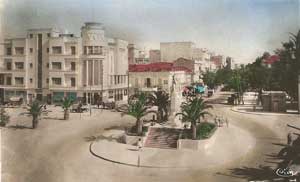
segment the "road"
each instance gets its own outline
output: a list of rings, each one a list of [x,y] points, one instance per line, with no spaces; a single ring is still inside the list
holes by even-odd
[[[117,165],[109,162],[97,159],[89,153],[89,142],[86,141],[86,137],[100,135],[107,128],[122,128],[130,123],[134,123],[134,119],[126,116],[121,118],[119,113],[107,111],[94,110],[92,117],[86,113],[81,116],[81,120],[79,114],[70,114],[71,120],[67,121],[58,119],[63,115],[50,114],[48,120],[42,120],[36,130],[29,129],[25,128],[21,129],[9,128],[2,129],[2,178],[3,182],[89,182],[99,181],[104,182],[149,181],[182,181],[193,182],[204,181],[208,182],[221,181],[246,181],[253,178],[256,175],[269,175],[264,173],[268,170],[259,166],[268,166],[275,167],[276,164],[270,163],[267,155],[277,153],[281,147],[273,143],[284,143],[287,131],[286,123],[292,124],[300,127],[296,122],[300,117],[272,116],[261,116],[237,113],[230,110],[230,107],[220,104],[214,104],[214,113],[229,118],[230,123],[249,131],[256,140],[256,146],[250,153],[240,159],[219,167],[205,170],[201,169],[147,169]],[[14,114],[20,111],[9,110],[12,115],[11,125],[15,125],[30,126],[30,119]],[[224,98],[227,96],[221,94],[219,98]]]

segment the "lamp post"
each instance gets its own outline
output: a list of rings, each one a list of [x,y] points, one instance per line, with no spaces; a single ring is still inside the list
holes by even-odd
[[[129,70],[127,70],[127,102],[129,105],[129,95],[130,97],[129,92]]]
[[[91,85],[90,86],[90,103],[89,104],[90,116],[92,115],[92,107],[91,106],[92,102],[92,98]]]
[[[89,106],[90,116],[92,115],[91,106],[92,97],[92,93],[91,90],[92,92],[91,88],[91,84],[90,87],[90,92],[88,95],[87,93],[87,97],[89,101],[88,102]],[[87,84],[84,84],[85,87],[87,87]],[[88,96],[90,93],[90,97],[88,97]]]

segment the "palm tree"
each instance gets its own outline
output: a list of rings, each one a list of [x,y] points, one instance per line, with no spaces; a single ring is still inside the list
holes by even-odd
[[[73,102],[70,98],[66,97],[65,97],[62,102],[62,107],[64,110],[64,120],[68,120],[69,118],[69,108],[72,106]]]
[[[168,120],[168,107],[170,103],[170,101],[169,94],[164,91],[159,90],[159,91],[154,92],[153,94],[149,95],[149,99],[151,104],[158,107],[157,120],[160,122]]]
[[[125,105],[126,108],[119,108],[118,110],[122,112],[122,115],[126,114],[136,118],[136,131],[137,135],[142,135],[143,120],[141,118],[148,114],[149,113],[154,111],[146,111],[151,107],[147,105],[148,100],[147,95],[144,93],[140,93],[138,94],[133,95],[135,96],[130,97],[128,105]]]
[[[191,124],[192,139],[195,140],[197,137],[197,121],[200,121],[201,116],[203,119],[205,116],[206,115],[210,115],[210,113],[206,111],[208,108],[212,108],[212,106],[207,104],[202,98],[194,97],[196,98],[191,98],[186,102],[184,102],[181,106],[181,111],[180,113],[176,113],[176,117],[177,115],[181,115],[182,117],[182,122],[190,122]]]
[[[37,127],[38,123],[39,117],[42,113],[47,112],[44,108],[44,107],[45,106],[38,101],[36,100],[32,102],[27,109],[28,112],[24,114],[26,114],[32,116],[32,129],[35,129]]]

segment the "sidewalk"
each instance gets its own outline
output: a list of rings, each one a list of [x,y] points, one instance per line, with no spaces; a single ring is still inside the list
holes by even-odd
[[[134,146],[118,143],[116,141],[100,140],[91,144],[91,153],[100,159],[103,159],[114,163],[136,167],[138,162],[138,156],[140,156],[140,167],[159,168],[209,168],[224,164],[238,159],[247,154],[255,145],[255,139],[247,132],[233,125],[229,125],[229,128],[225,127],[218,128],[218,132],[216,132],[216,139],[214,143],[204,150],[195,151],[191,150],[187,150],[147,148],[143,148],[141,152],[136,150],[138,149]],[[106,134],[111,137],[113,136],[121,135],[123,131],[117,130],[119,131],[114,130],[112,135]]]
[[[278,116],[286,116],[290,115],[293,116],[297,116],[298,112],[293,112],[288,110],[287,113],[282,113],[266,112],[262,111],[259,109],[258,108],[255,112],[253,109],[253,105],[241,105],[237,106],[233,106],[231,109],[232,111],[242,113],[248,114],[261,115]]]

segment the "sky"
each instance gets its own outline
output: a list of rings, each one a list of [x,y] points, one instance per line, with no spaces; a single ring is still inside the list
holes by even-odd
[[[273,52],[276,48],[280,48],[282,42],[288,40],[290,32],[295,33],[300,29],[300,0],[0,0],[0,38],[7,37],[24,37],[28,28],[43,28],[54,27],[67,30],[70,33],[75,33],[78,37],[80,34],[80,27],[86,22],[94,21],[103,23],[106,28],[106,34],[111,37],[116,37],[127,40],[147,49],[159,49],[159,42],[186,41],[192,41],[200,48],[206,48],[215,53],[233,57],[236,62],[243,63],[251,62],[266,51]]]

